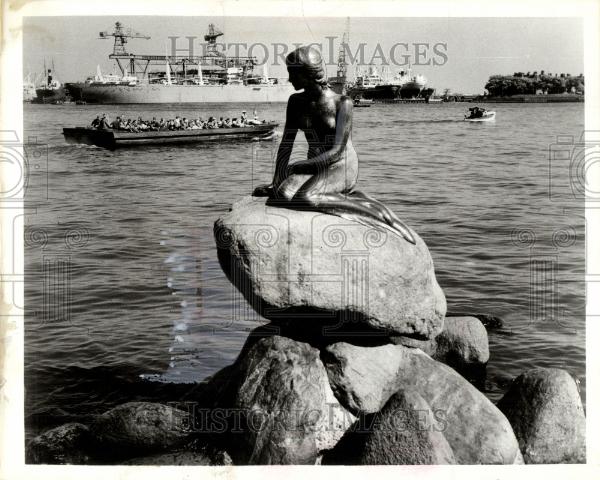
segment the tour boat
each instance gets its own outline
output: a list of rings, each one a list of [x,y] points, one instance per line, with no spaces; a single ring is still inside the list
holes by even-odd
[[[246,140],[253,140],[271,136],[278,124],[273,122],[266,122],[261,124],[235,128],[195,129],[187,130],[176,130],[132,132],[109,129],[99,129],[88,127],[63,128],[63,135],[68,143],[93,145],[112,150],[119,148],[145,145],[174,144],[235,141]]]

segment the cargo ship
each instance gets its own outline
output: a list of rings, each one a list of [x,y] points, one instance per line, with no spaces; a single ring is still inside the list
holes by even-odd
[[[348,90],[348,94],[352,97],[358,97],[377,100],[385,100],[427,98],[433,93],[433,89],[426,89],[427,79],[423,76],[418,74],[413,76],[410,64],[408,71],[401,71],[391,79],[388,75],[380,75],[376,67],[371,65],[367,72],[357,73],[355,83]]]
[[[128,53],[124,47],[129,38],[151,38],[126,28],[118,21],[113,32],[100,32],[100,39],[114,37],[113,53],[109,55],[119,69],[121,74],[104,75],[98,70],[94,77],[90,77],[84,82],[70,83],[65,86],[73,100],[88,103],[110,104],[143,103],[173,103],[286,102],[295,89],[287,80],[269,77],[265,64],[261,75],[253,72],[258,63],[256,57],[227,56],[217,49],[216,39],[223,34],[214,24],[210,24],[208,32],[204,37],[206,44],[206,51],[200,56],[139,55]]]

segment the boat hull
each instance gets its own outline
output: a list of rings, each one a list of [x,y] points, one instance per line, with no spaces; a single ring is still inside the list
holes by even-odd
[[[294,91],[293,87],[287,84],[271,85],[165,85],[156,84],[130,86],[124,85],[91,85],[77,83],[66,85],[73,100],[89,103],[104,104],[119,104],[168,103],[241,103],[286,102]]]
[[[137,133],[111,130],[99,130],[92,128],[83,127],[63,128],[63,135],[68,143],[92,145],[113,150],[117,148],[150,145],[185,144],[209,142],[242,141],[257,139],[269,136],[277,126],[277,123],[266,123],[260,125],[238,128],[227,128],[192,130],[160,131],[141,132]]]
[[[419,97],[424,87],[424,83],[411,81],[404,84],[400,89],[400,98],[405,99],[415,98]]]
[[[55,89],[45,88],[40,88],[36,89],[36,95],[34,99],[32,99],[32,103],[37,103],[48,104],[60,102],[64,102],[67,98],[67,92],[65,88],[61,86],[61,87]]]
[[[493,121],[495,120],[496,112],[492,111],[487,113],[485,116],[477,118],[473,118],[465,117],[465,121],[472,122],[486,122]]]
[[[385,84],[383,85],[378,85],[372,88],[356,87],[349,90],[348,95],[353,98],[356,97],[361,97],[367,99],[378,100],[395,99],[399,97],[400,85]]]

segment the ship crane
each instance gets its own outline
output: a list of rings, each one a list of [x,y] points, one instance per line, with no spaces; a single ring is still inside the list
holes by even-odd
[[[212,22],[209,26],[208,34],[204,35],[204,39],[207,43],[207,47],[206,50],[207,56],[224,56],[223,54],[217,51],[216,44],[216,39],[220,36],[224,35],[224,33],[218,29]]]
[[[129,60],[130,65],[128,70],[131,75],[134,75],[136,71],[136,63],[135,65],[136,56],[127,53],[125,46],[128,41],[128,38],[133,38],[150,39],[151,37],[135,31],[130,28],[126,28],[121,22],[116,22],[115,25],[114,32],[104,31],[99,32],[99,39],[107,39],[110,37],[114,37],[114,42],[113,53],[108,57],[116,60],[122,75],[125,75],[127,69],[121,65],[120,60],[125,59]],[[147,67],[147,63],[144,69],[145,74]]]
[[[206,48],[202,55],[194,55],[192,51],[183,55],[169,54],[165,51],[165,55],[150,55],[129,53],[126,49],[127,42],[133,38],[150,39],[150,37],[135,31],[117,21],[113,31],[105,31],[99,32],[99,39],[114,37],[113,53],[109,55],[110,60],[115,60],[123,78],[133,84],[145,79],[149,83],[158,80],[164,80],[166,76],[165,65],[169,64],[171,74],[175,73],[175,78],[172,79],[173,83],[188,80],[187,66],[191,64],[200,71],[196,75],[201,83],[226,83],[227,68],[234,67],[242,70],[242,77],[245,78],[250,75],[257,62],[255,57],[229,57],[217,50],[217,38],[225,34],[213,24],[209,25],[208,33],[204,37]],[[156,67],[160,65],[160,75],[155,71],[149,71],[150,67]],[[174,72],[174,66],[182,67]],[[203,73],[207,73],[207,77],[203,77]],[[132,79],[129,75],[137,77]]]
[[[350,28],[350,19],[351,18],[347,17],[346,24],[346,29],[343,35],[342,42],[339,48],[339,52],[337,70],[337,74],[338,78],[344,78],[344,82],[346,80],[347,74],[346,49],[349,44]]]

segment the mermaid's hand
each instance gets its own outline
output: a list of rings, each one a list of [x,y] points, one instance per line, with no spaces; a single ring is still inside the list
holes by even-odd
[[[262,185],[255,188],[252,195],[256,197],[273,197],[274,195],[274,188],[272,184],[267,184],[269,185]]]

